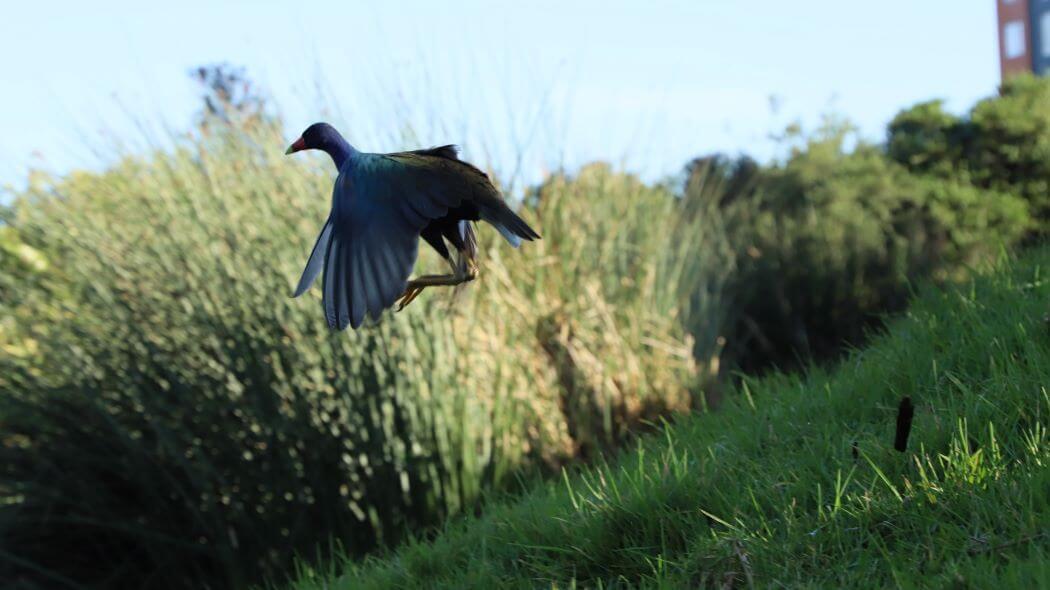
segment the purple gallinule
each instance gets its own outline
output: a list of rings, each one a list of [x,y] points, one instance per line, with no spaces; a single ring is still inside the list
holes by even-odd
[[[358,152],[329,124],[319,122],[307,128],[285,153],[318,148],[330,155],[338,170],[333,192],[331,212],[314,246],[293,297],[305,292],[323,269],[322,296],[327,323],[332,329],[359,328],[366,315],[376,320],[383,311],[398,302],[399,310],[415,299],[424,288],[434,286],[456,286],[475,279],[478,273],[476,239],[471,222],[482,220],[494,226],[513,247],[523,240],[540,239],[539,235],[507,206],[500,194],[484,172],[458,158],[456,147],[449,145],[429,149],[382,154]],[[408,280],[417,257],[420,236],[451,265],[451,275],[426,275]],[[455,259],[446,245],[446,241],[455,249]]]

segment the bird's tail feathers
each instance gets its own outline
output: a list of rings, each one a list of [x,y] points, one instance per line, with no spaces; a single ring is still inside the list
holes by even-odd
[[[481,215],[483,219],[493,225],[506,240],[514,247],[518,247],[523,239],[529,241],[540,239],[540,235],[508,207],[501,203],[501,207],[496,207],[483,211]]]
[[[494,225],[497,230],[506,240],[512,247],[517,248],[520,246],[522,239],[506,227],[502,225]]]

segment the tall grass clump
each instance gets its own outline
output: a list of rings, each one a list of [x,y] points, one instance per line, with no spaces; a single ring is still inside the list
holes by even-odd
[[[329,205],[332,175],[320,162],[283,159],[280,129],[263,121],[183,141],[173,150],[125,157],[103,173],[77,172],[63,178],[37,177],[5,217],[4,256],[0,377],[0,578],[34,586],[242,587],[267,575],[276,579],[295,555],[311,557],[335,542],[357,555],[472,506],[484,488],[503,486],[522,467],[549,468],[621,440],[631,426],[665,411],[687,409],[704,376],[692,360],[690,340],[678,325],[675,301],[690,280],[718,285],[718,247],[705,259],[682,259],[719,234],[681,223],[669,191],[602,168],[584,170],[577,179],[559,174],[530,194],[523,214],[545,237],[515,252],[483,229],[482,276],[452,306],[449,294],[433,289],[406,310],[358,332],[331,333],[324,324],[316,291],[296,301],[288,297]],[[716,317],[719,300],[712,295],[692,312]]]

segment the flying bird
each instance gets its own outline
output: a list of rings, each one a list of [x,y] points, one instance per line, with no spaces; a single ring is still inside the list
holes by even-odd
[[[332,329],[358,328],[367,316],[377,319],[383,311],[397,303],[399,310],[413,301],[426,286],[455,286],[474,280],[478,274],[476,237],[471,222],[482,220],[492,225],[514,247],[541,236],[509,208],[486,174],[472,165],[459,159],[455,145],[392,153],[367,153],[356,150],[331,126],[324,122],[312,124],[287,148],[286,154],[312,149],[324,150],[331,158],[339,172],[333,190],[331,210],[310,255],[293,297],[303,295],[323,269],[322,298],[327,324]],[[420,236],[451,265],[452,274],[409,277],[417,257]],[[456,251],[453,258],[446,242]]]

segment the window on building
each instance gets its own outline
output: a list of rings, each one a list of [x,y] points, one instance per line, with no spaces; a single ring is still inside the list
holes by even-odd
[[[1024,56],[1026,53],[1026,43],[1024,22],[1019,20],[1015,20],[1006,23],[1003,28],[1003,37],[1005,57],[1008,59],[1012,59]]]
[[[1045,57],[1050,58],[1050,11],[1046,11],[1042,14],[1041,21],[1041,35],[1042,55]]]

